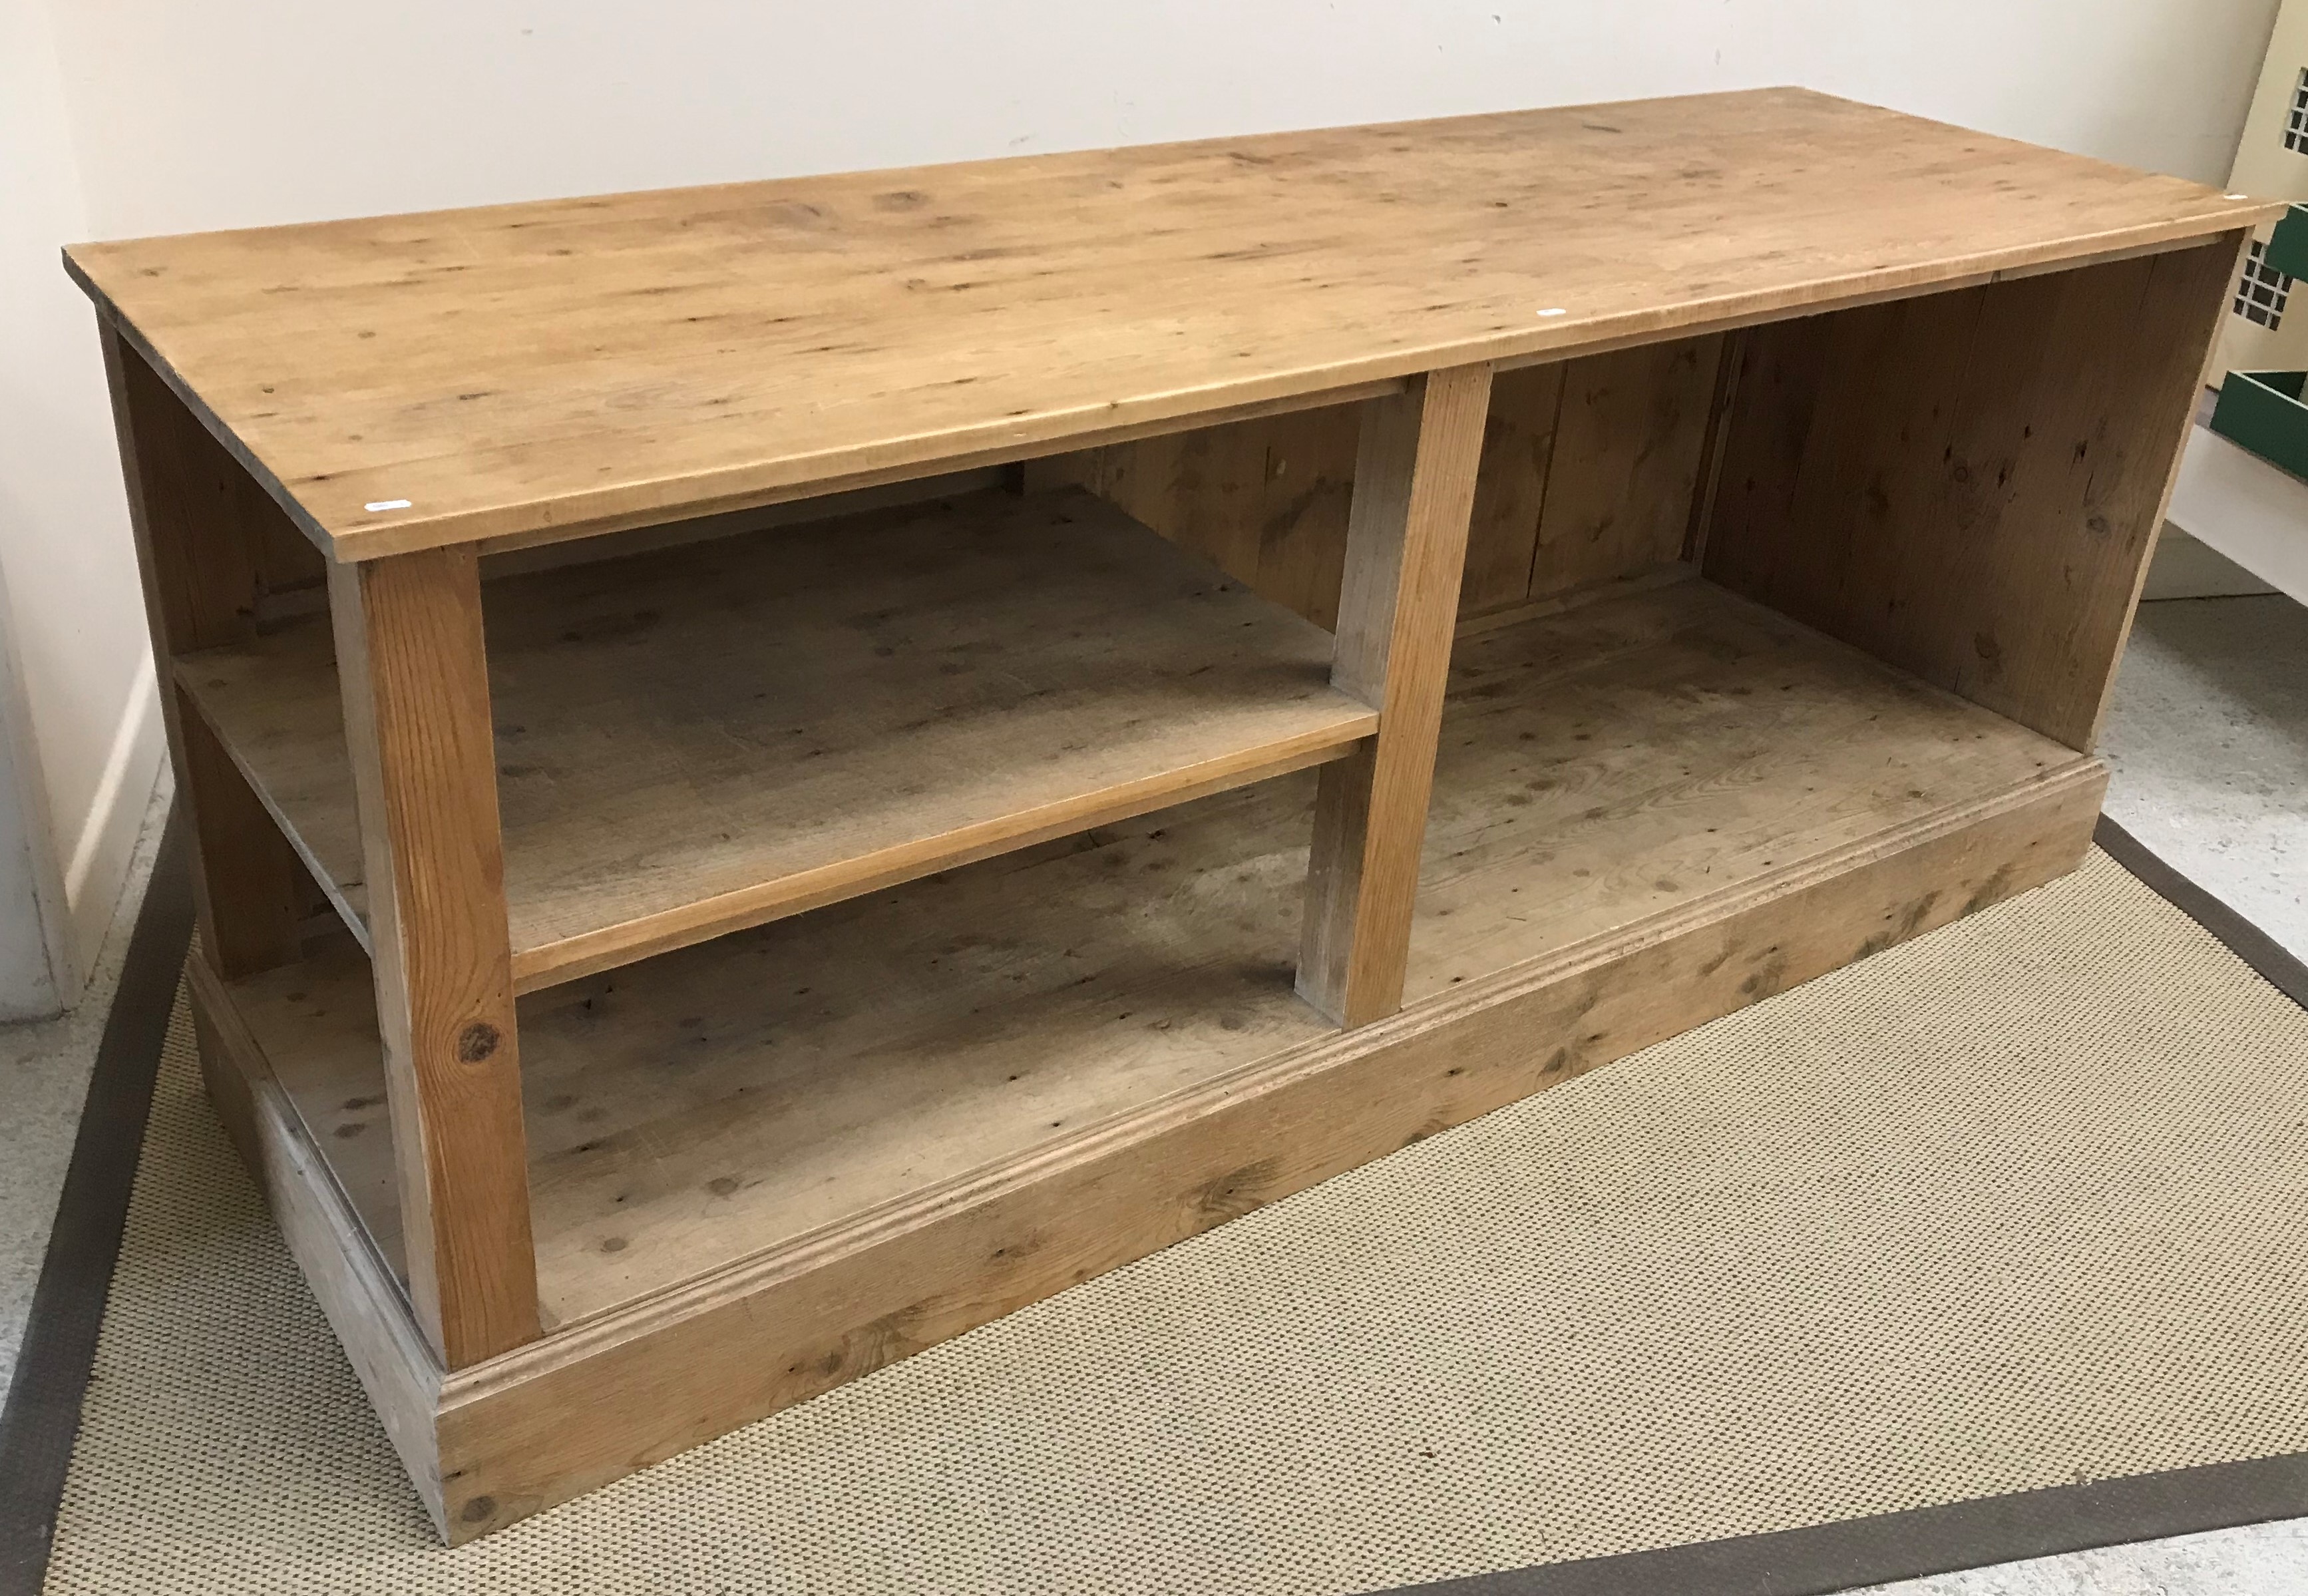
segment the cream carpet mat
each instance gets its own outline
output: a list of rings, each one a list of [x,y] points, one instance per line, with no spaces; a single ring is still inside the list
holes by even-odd
[[[2078,876],[1294,1197],[465,1549],[436,1546],[347,1366],[201,1096],[181,1012],[163,1071],[50,1571],[52,1592],[1341,1592],[1784,1528],[2058,1484],[2308,1448],[2308,1014],[2098,853]]]

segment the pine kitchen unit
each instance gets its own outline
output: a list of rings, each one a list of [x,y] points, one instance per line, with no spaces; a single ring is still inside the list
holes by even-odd
[[[470,1539],[1345,1169],[2063,874],[2087,849],[2106,777],[2090,749],[2212,340],[2265,204],[1803,91],[1767,91],[94,245],[67,252],[98,311],[202,901],[190,985],[209,1087],[442,1533]]]

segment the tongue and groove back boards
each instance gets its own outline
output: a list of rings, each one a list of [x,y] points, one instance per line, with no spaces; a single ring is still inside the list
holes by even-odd
[[[2213,244],[1506,371],[1495,379],[1460,605],[1463,623],[1511,619],[1527,607],[1696,566],[1708,576],[2083,752],[2092,747],[2173,470],[2172,440],[2183,434],[2236,247]],[[1277,601],[1331,625],[1353,473],[1355,406],[1337,406],[1104,446],[1030,462],[1028,481],[1087,487]]]
[[[1460,604],[1461,616],[1483,616],[1658,569],[1687,556],[1727,340],[1712,334],[1502,372],[1494,385]],[[1333,625],[1355,456],[1356,406],[1332,406],[1103,446],[1029,462],[1029,485],[1081,484],[1267,596],[1326,626]]]

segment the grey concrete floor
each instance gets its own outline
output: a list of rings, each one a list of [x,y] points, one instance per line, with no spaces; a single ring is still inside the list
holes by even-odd
[[[2303,960],[2308,960],[2308,609],[2282,596],[2168,600],[2141,606],[2100,746],[2114,772],[2106,811],[2151,850],[2254,922]]]
[[[2114,774],[2107,810],[2149,847],[2308,959],[2308,610],[2279,596],[2160,600],[2142,605],[2102,740]],[[168,795],[163,784],[102,963],[80,1009],[58,1021],[0,1029],[0,1387],[13,1367],[87,1078]],[[2287,1522],[1992,1567],[1878,1588],[1873,1596],[2286,1596],[2308,1590],[2308,1520]]]
[[[0,1392],[4,1392],[13,1374],[92,1066],[174,786],[165,770],[148,811],[116,915],[88,983],[74,1008],[56,1020],[0,1025]]]
[[[2060,1556],[1878,1587],[1852,1596],[2296,1596],[2308,1587],[2308,1521],[2295,1520]]]

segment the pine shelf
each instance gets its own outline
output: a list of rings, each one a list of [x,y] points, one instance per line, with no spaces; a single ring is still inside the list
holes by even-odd
[[[1020,497],[999,491],[497,580],[484,585],[514,985],[523,992],[1038,841],[1345,755],[1376,729],[1376,712],[1330,685],[1330,637],[1083,492]],[[326,617],[308,617],[240,643],[185,656],[177,679],[365,943],[367,895],[337,675]]]

